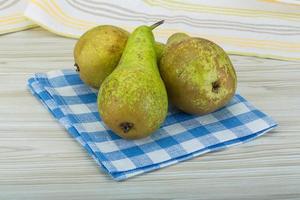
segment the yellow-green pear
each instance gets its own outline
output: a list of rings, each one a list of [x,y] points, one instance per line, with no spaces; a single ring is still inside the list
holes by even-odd
[[[158,70],[154,38],[151,30],[163,22],[160,22],[151,26],[141,26],[135,29],[129,38],[119,64],[116,68],[104,81],[100,88],[98,96],[98,106],[100,115],[105,124],[113,130],[118,135],[126,139],[134,139],[143,138],[148,136],[160,127],[167,114],[168,100],[166,90]]]
[[[110,25],[104,25],[93,28],[82,35],[76,44],[74,50],[74,54],[75,64],[82,80],[87,84],[95,88],[99,88],[104,79],[113,71],[115,67],[118,63],[121,56],[127,40],[129,33],[126,31],[118,27]]]
[[[169,98],[173,104],[183,111],[192,114],[206,114],[215,111],[223,106],[232,98],[235,93],[237,82],[236,74],[232,64],[226,52],[219,46],[211,41],[201,38],[190,37],[183,33],[176,33],[169,38],[164,52],[159,65],[162,78],[166,86]]]

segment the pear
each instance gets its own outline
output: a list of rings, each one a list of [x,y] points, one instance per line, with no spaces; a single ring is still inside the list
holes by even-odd
[[[74,57],[77,69],[80,73],[80,78],[87,84],[95,88],[99,88],[104,79],[112,72],[118,63],[121,56],[127,40],[129,33],[122,29],[114,26],[108,25],[96,26],[98,27],[93,28],[82,35],[76,44],[74,50]]]
[[[158,42],[157,41],[154,45],[155,50],[157,59],[157,63],[159,64],[161,58],[164,51],[166,45],[162,43]]]
[[[203,115],[214,111],[224,106],[232,98],[235,93],[237,85],[237,79],[235,71],[229,57],[221,47],[211,41],[201,38],[191,37],[183,33],[176,33],[169,38],[164,52],[160,61],[160,73],[167,89],[168,95],[172,103],[177,107],[186,113]]]
[[[81,36],[75,46],[74,51],[74,57],[76,69],[80,74],[80,78],[87,84],[95,88],[99,88],[101,84],[108,75],[114,70],[118,63],[121,57],[123,51],[125,47],[129,34],[126,30],[115,26],[109,25],[102,25],[93,28],[89,30]],[[164,48],[164,44],[160,43],[156,43],[155,47],[158,55],[159,60]]]
[[[98,107],[100,115],[105,124],[113,130],[118,135],[126,139],[135,139],[147,137],[157,129],[164,120],[167,114],[168,101],[166,89],[160,76],[157,65],[157,61],[152,30],[163,22],[162,21],[151,26],[141,26],[135,29],[131,35],[130,35],[120,61],[115,70],[105,79],[100,88],[98,96]]]

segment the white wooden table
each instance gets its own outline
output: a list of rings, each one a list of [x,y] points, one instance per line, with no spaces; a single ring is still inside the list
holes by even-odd
[[[0,199],[6,200],[13,199],[47,199],[52,200],[63,199],[131,199],[203,199],[207,200],[216,199],[222,200],[227,199],[300,199],[300,62],[284,61],[237,56],[231,56],[232,60],[237,71],[239,81],[238,90],[242,95],[271,116],[279,123],[279,127],[262,137],[251,142],[218,152],[212,153],[169,167],[133,178],[123,182],[116,182],[101,172],[96,164],[87,154],[83,148],[72,139],[64,129],[49,113],[29,92],[26,87],[26,81],[33,73],[73,67],[72,51],[75,40],[60,37],[39,28],[26,31],[0,36]]]

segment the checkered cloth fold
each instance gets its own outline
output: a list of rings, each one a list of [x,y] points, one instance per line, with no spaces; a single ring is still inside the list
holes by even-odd
[[[39,73],[28,80],[28,85],[30,90],[49,110],[67,130],[87,151],[95,160],[104,171],[111,175],[114,180],[123,180],[136,175],[154,170],[174,164],[200,155],[209,152],[221,149],[251,140],[265,133],[275,127],[276,123],[268,116],[251,105],[251,104],[238,94],[223,108],[213,113],[202,116],[189,115],[170,107],[167,117],[161,128],[149,137],[138,140],[125,140],[114,134],[101,120],[98,113],[96,100],[97,98],[97,91],[84,84],[80,79],[77,73],[72,70],[65,70],[61,71],[53,71],[46,73]]]

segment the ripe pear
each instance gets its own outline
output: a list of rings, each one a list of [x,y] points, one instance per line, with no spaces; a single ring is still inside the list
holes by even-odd
[[[183,33],[176,33],[169,38],[167,42],[166,48],[160,61],[160,73],[165,83],[170,100],[174,105],[186,113],[203,115],[214,111],[224,106],[232,98],[235,93],[237,85],[237,79],[235,71],[229,57],[221,47],[211,41],[201,38],[191,37]]]
[[[155,50],[157,59],[157,64],[159,64],[161,58],[166,45],[162,43],[158,42],[157,41],[154,45]]]
[[[99,88],[104,79],[113,71],[115,67],[118,63],[121,56],[127,40],[129,33],[126,31],[118,27],[109,25],[96,26],[98,27],[93,28],[82,35],[76,44],[74,50],[74,57],[77,69],[80,74],[80,78],[87,84],[95,88]]]
[[[118,135],[126,139],[136,139],[146,137],[158,129],[161,124],[164,120],[167,114],[168,101],[166,89],[160,76],[157,64],[157,60],[154,45],[154,38],[151,30],[163,22],[159,22],[151,26],[141,26],[135,29],[129,38],[119,63],[115,70],[106,78],[100,88],[98,96],[98,107],[100,115],[105,124],[113,130]]]
[[[95,88],[99,88],[101,84],[108,75],[114,70],[118,63],[121,57],[123,51],[125,47],[129,34],[126,30],[115,26],[109,25],[102,25],[93,28],[84,33],[80,38],[76,44],[74,50],[74,57],[76,69],[80,74],[80,78],[87,84]],[[157,52],[157,56],[159,60],[164,48],[164,44],[160,43],[156,43],[155,47]]]

